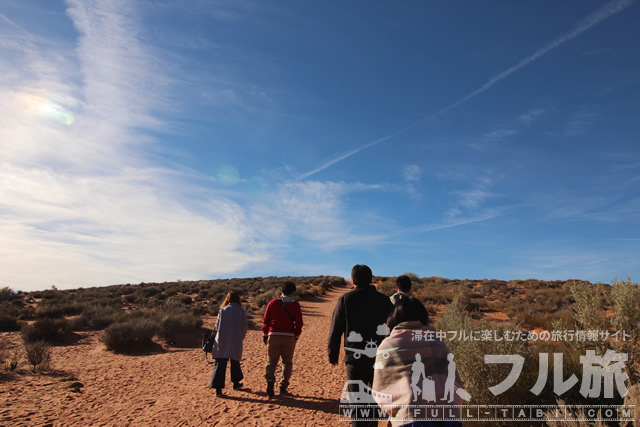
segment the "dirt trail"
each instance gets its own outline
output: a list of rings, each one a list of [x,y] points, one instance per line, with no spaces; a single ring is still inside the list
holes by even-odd
[[[332,311],[337,300],[349,288],[336,288],[323,297],[301,302],[305,325],[295,353],[293,375],[289,389],[294,396],[267,400],[264,370],[266,362],[266,350],[260,330],[250,330],[245,340],[244,358],[242,362],[245,389],[232,391],[228,371],[224,398],[216,398],[209,386],[213,364],[207,364],[200,348],[162,348],[158,345],[154,351],[144,355],[120,355],[107,351],[99,340],[100,333],[84,333],[76,344],[53,348],[53,374],[32,374],[23,360],[15,372],[0,375],[0,425],[25,426],[60,426],[81,425],[120,426],[124,425],[147,426],[244,425],[248,426],[349,425],[338,421],[338,400],[347,376],[342,361],[336,368],[329,364],[326,349]],[[16,342],[18,334],[3,333],[2,336]],[[78,381],[72,381],[60,381],[72,377]]]

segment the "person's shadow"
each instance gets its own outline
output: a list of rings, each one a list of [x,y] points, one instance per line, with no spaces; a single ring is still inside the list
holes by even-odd
[[[281,396],[277,396],[268,401],[266,392],[256,392],[249,388],[244,388],[236,391],[244,393],[241,395],[225,395],[221,398],[229,400],[244,402],[249,402],[262,404],[267,403],[276,403],[281,406],[285,406],[295,408],[299,408],[317,411],[321,411],[330,414],[339,414],[339,401],[336,399],[328,399],[316,397],[297,395]]]

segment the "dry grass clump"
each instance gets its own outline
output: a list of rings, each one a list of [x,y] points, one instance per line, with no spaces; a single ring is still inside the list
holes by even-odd
[[[51,368],[52,354],[50,346],[46,341],[42,340],[24,344],[25,352],[28,364],[32,367],[32,372],[41,371],[49,371]]]

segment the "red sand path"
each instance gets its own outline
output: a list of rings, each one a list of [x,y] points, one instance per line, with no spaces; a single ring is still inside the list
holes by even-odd
[[[338,421],[338,399],[347,376],[342,361],[336,368],[329,364],[326,349],[332,311],[337,300],[349,288],[338,288],[314,300],[301,302],[305,324],[302,335],[297,345],[290,390],[295,396],[268,400],[265,393],[264,369],[266,362],[266,350],[260,330],[250,330],[245,340],[243,367],[245,389],[236,391],[231,388],[228,371],[225,398],[216,398],[209,386],[213,365],[206,363],[202,350],[194,348],[162,348],[159,344],[154,351],[140,355],[121,355],[107,351],[99,340],[100,332],[80,333],[78,342],[73,345],[53,347],[52,374],[32,374],[23,357],[17,371],[0,374],[0,425],[23,426],[193,426],[197,425],[296,426],[351,425]],[[74,390],[70,382],[59,381],[74,376],[82,386]],[[19,342],[19,333],[1,333],[13,343]],[[207,319],[207,325],[211,327],[212,319]]]

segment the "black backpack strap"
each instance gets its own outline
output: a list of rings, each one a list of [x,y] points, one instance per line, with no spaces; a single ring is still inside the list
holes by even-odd
[[[294,334],[295,332],[295,320],[293,316],[291,314],[286,307],[286,305],[283,300],[284,299],[278,298],[284,310],[293,323],[294,327]]]

